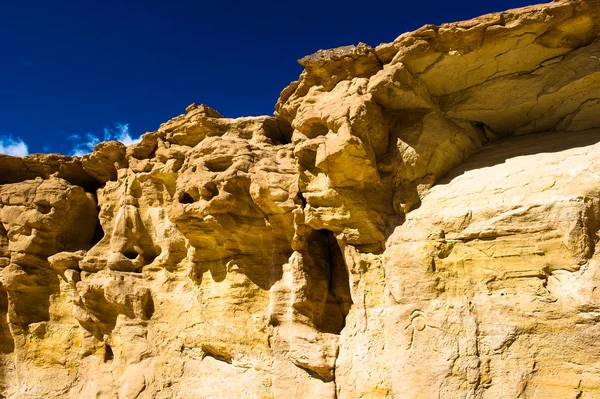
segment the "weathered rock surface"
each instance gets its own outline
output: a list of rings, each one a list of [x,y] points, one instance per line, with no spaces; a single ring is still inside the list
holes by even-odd
[[[600,257],[598,249],[600,214],[600,1],[560,1],[438,26],[429,25],[375,48],[362,44],[318,52],[299,60],[305,71],[281,94],[274,117],[226,118],[207,106],[194,104],[131,147],[114,142],[102,143],[82,159],[52,155],[33,155],[23,159],[0,156],[0,398],[483,398],[600,398]]]

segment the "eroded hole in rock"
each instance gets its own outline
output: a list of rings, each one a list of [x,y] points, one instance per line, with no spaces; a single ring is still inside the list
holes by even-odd
[[[36,203],[37,209],[38,211],[43,214],[47,214],[51,212],[52,208],[51,205],[38,203],[37,205]]]
[[[10,257],[10,253],[8,249],[8,234],[2,223],[0,223],[0,257]]]
[[[156,157],[156,152],[159,147],[157,143],[150,148],[149,147],[149,151],[145,151],[147,152],[141,156],[139,157],[141,158],[135,158],[141,160],[148,159],[152,159]]]
[[[326,382],[330,382],[334,380],[334,378],[333,374],[329,375],[322,375],[318,372],[308,367],[306,367],[300,364],[296,364],[296,366],[305,371],[311,378],[320,380],[321,381]]]
[[[303,132],[310,139],[326,135],[329,131],[328,127],[325,124],[316,122],[312,124],[306,128]]]
[[[308,149],[295,153],[299,162],[302,167],[308,170],[314,169],[316,166],[316,151]]]
[[[315,265],[320,269],[312,273],[312,278],[325,280],[327,292],[319,295],[325,302],[321,308],[316,312],[314,321],[315,325],[320,331],[328,333],[339,334],[345,325],[345,320],[352,304],[349,280],[349,275],[343,257],[341,250],[333,233],[328,230],[318,230],[313,232],[309,238],[309,250],[315,261]]]
[[[146,229],[142,230],[142,236],[137,242],[141,250],[139,253],[134,249],[130,247],[125,255],[128,259],[135,260],[139,259],[141,261],[141,265],[144,266],[148,265],[154,262],[156,258],[160,255],[162,251],[160,247],[155,246]],[[136,256],[132,257],[135,255],[141,255],[141,257]],[[138,270],[141,271],[141,268]]]
[[[216,185],[212,182],[207,182],[201,189],[199,193],[202,198],[203,199],[207,201],[208,201],[218,195],[219,191]]]
[[[491,130],[485,123],[478,121],[474,121],[473,120],[472,125],[482,133],[488,141],[492,141],[496,139],[499,135],[491,131]]]
[[[293,133],[293,129],[288,121],[273,119],[271,120],[266,120],[262,127],[262,133],[269,139],[270,143],[276,145],[289,144],[291,141],[291,137]]]
[[[293,129],[290,123],[286,121],[282,120],[277,120],[279,133],[278,137],[274,141],[275,144],[281,144],[283,145],[291,143],[291,138],[293,133]]]
[[[231,159],[220,159],[216,160],[210,160],[205,161],[205,166],[209,171],[214,172],[221,172],[225,171],[230,167],[231,167],[233,163]]]
[[[132,260],[136,259],[138,255],[138,253],[134,251],[125,251],[127,252],[123,253],[124,256],[129,259]]]
[[[102,340],[104,335],[111,333],[115,327],[118,315],[123,314],[130,319],[134,319],[135,315],[132,309],[129,307],[109,302],[106,298],[103,289],[92,289],[84,294],[86,311],[93,315],[96,320],[92,323],[88,323],[84,321],[80,320],[82,327],[92,333],[97,339]]]
[[[302,192],[300,191],[299,190],[297,195],[299,199],[303,209],[304,208],[307,206],[307,201]]]
[[[50,320],[50,291],[43,289],[47,287],[40,287],[41,292],[20,292],[16,291],[11,293],[14,312],[20,316],[21,326],[27,326],[33,323],[45,322]],[[27,282],[30,284],[38,276],[34,276],[32,272],[27,278]],[[50,280],[49,276],[47,275],[41,278],[46,278],[46,281]]]
[[[186,192],[182,194],[179,200],[180,203],[185,204],[190,204],[196,202],[192,196],[188,193]]]
[[[10,332],[8,324],[6,321],[7,320],[8,304],[8,296],[6,291],[0,290],[0,353],[10,353],[14,351],[14,340]]]
[[[149,255],[144,255],[144,263],[146,264],[150,264],[154,262],[154,261],[157,257],[157,255],[153,254],[147,254]]]
[[[232,363],[232,356],[224,350],[208,344],[203,344],[201,349],[204,353],[204,357],[208,356],[213,358],[216,360],[224,362],[230,364]]]
[[[105,344],[104,349],[104,362],[108,362],[113,360],[114,358],[114,354],[111,347],[107,344]]]
[[[197,285],[201,285],[203,277],[204,272],[206,272],[206,268],[200,267],[197,263],[193,263],[193,265],[190,269],[189,274],[190,279]]]
[[[150,320],[152,317],[154,313],[155,309],[153,300],[152,296],[148,293],[148,294],[144,301],[144,315],[145,319]]]

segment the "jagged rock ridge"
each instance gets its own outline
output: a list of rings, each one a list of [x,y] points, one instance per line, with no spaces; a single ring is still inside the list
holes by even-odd
[[[598,263],[597,241],[600,224],[600,0],[553,2],[440,26],[428,25],[375,48],[363,44],[318,52],[300,60],[305,72],[281,93],[274,116],[227,119],[205,105],[193,105],[130,148],[114,142],[102,143],[82,158],[37,154],[20,159],[0,155],[0,397],[19,398],[588,398],[600,397]]]

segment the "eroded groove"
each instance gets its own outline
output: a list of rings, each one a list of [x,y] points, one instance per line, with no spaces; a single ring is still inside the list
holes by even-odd
[[[349,277],[340,248],[332,231],[326,230],[318,230],[313,232],[309,238],[309,251],[315,259],[315,264],[319,266],[320,270],[316,273],[312,273],[311,277],[317,279],[321,278],[325,279],[327,292],[322,294],[324,301],[320,312],[316,312],[314,321],[317,328],[321,331],[335,334],[339,334],[345,325],[345,319],[349,311],[352,304],[349,282]]]

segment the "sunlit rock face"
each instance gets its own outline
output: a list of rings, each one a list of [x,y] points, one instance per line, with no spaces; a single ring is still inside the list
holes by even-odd
[[[130,148],[116,142],[102,143],[82,158],[38,154],[21,159],[0,155],[0,398],[345,398],[600,398],[598,255],[600,220],[600,1],[559,1],[441,26],[428,25],[375,48],[363,44],[322,51],[299,60],[305,71],[280,96],[274,117],[225,118],[206,105],[193,105]]]

